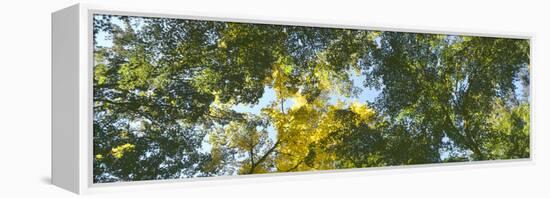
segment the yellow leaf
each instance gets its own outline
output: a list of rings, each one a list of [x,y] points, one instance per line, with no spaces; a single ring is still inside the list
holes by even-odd
[[[118,146],[112,149],[111,152],[113,156],[114,157],[118,159],[122,158],[125,152],[131,152],[135,149],[135,145],[128,143],[126,143],[126,144]]]

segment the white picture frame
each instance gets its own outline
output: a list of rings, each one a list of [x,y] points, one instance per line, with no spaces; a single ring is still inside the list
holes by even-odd
[[[505,160],[419,165],[411,165],[395,167],[369,168],[291,173],[277,173],[271,174],[164,180],[101,184],[94,184],[92,180],[92,158],[93,154],[92,145],[92,67],[93,63],[92,26],[93,14],[115,14],[150,17],[161,17],[239,22],[310,26],[392,31],[423,33],[436,33],[478,36],[491,36],[511,38],[529,39],[533,43],[533,35],[526,33],[505,33],[486,31],[468,31],[441,29],[426,29],[414,27],[374,26],[352,24],[340,21],[323,21],[307,19],[285,19],[242,15],[238,16],[229,16],[217,13],[201,13],[174,11],[162,11],[132,10],[85,4],[78,4],[52,13],[52,184],[78,194],[85,194],[101,192],[128,191],[140,189],[164,189],[188,187],[207,185],[224,185],[238,183],[246,183],[284,181],[290,179],[311,179],[374,174],[381,172],[388,174],[405,172],[426,171],[437,169],[447,170],[454,169],[507,166],[522,166],[534,163],[534,134],[532,128],[530,135],[530,146],[531,150],[529,159]],[[531,123],[533,123],[533,111],[535,104],[531,99]],[[531,85],[530,92],[534,94]]]

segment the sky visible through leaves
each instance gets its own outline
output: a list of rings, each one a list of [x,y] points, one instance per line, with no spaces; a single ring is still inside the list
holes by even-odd
[[[528,40],[481,37],[289,26],[104,15],[94,15],[94,182],[98,183],[267,173],[340,169],[522,158],[529,158],[529,44]]]
[[[361,90],[357,96],[351,97],[347,97],[341,96],[336,93],[331,95],[328,103],[335,104],[338,100],[351,102],[352,101],[362,101],[373,102],[380,92],[373,89],[368,89],[362,86],[363,80],[360,75],[350,74],[351,80],[353,81],[353,85]],[[267,107],[271,103],[272,103],[276,96],[276,94],[274,90],[268,86],[265,86],[263,95],[259,100],[258,104],[248,105],[250,104],[238,104],[232,107],[232,109],[238,112],[245,113],[250,113],[258,115],[261,113],[261,109]],[[96,46],[111,47],[113,44],[112,38],[105,32],[102,31],[97,34]],[[276,139],[275,130],[271,125],[268,129],[269,133],[269,137],[274,140]],[[210,149],[210,145],[205,141],[203,144],[203,151],[207,151]],[[112,23],[123,27],[122,21],[114,19]],[[285,106],[290,108],[293,104],[293,100],[289,100],[285,102]],[[135,29],[139,29],[141,25],[137,24],[133,24]]]

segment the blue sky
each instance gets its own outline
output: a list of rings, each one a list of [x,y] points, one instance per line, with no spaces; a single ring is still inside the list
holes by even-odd
[[[337,93],[332,93],[330,96],[329,104],[336,104],[338,100],[344,102],[347,104],[351,102],[359,102],[364,103],[369,102],[373,102],[380,92],[375,90],[363,88],[364,77],[360,75],[350,75],[352,81],[355,87],[361,89],[361,92],[355,97],[347,97],[340,95]],[[235,105],[232,109],[238,112],[243,113],[249,113],[257,115],[261,115],[261,109],[267,107],[271,104],[277,100],[275,91],[271,88],[265,85],[264,89],[264,93],[259,100],[258,104],[253,105],[243,104],[239,104]],[[272,125],[267,128],[269,136],[272,140],[276,140],[276,132]],[[287,109],[291,108],[294,104],[293,100],[286,100],[284,104],[286,110]]]

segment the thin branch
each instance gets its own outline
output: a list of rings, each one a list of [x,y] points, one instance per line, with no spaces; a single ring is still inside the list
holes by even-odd
[[[250,168],[249,174],[252,174],[256,167],[260,164],[264,162],[271,153],[273,153],[280,143],[282,141],[278,140],[277,141],[262,157]]]

